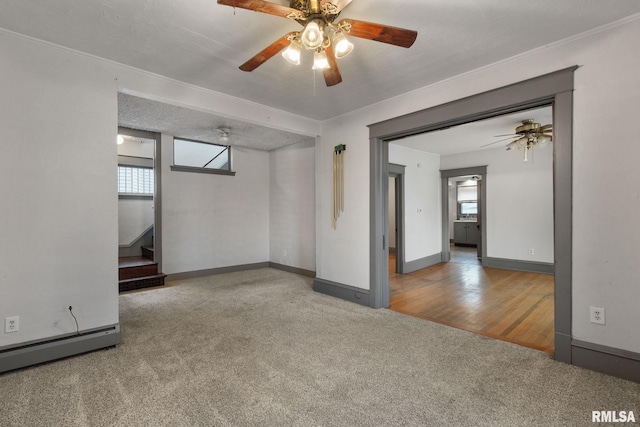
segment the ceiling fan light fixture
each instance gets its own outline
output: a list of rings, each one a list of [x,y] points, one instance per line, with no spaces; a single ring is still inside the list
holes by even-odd
[[[118,134],[117,137],[117,144],[120,145],[124,143],[124,139],[122,135]]]
[[[529,139],[530,138],[526,135],[522,137],[515,141],[515,146],[519,151],[528,147]]]
[[[334,50],[336,58],[342,58],[348,55],[353,50],[354,46],[346,37],[342,32],[338,32],[333,38]]]
[[[231,128],[224,126],[220,126],[214,129],[215,130],[221,134],[221,135],[217,141],[225,144],[229,141],[229,137],[231,134]]]
[[[329,68],[329,64],[326,52],[327,51],[321,50],[314,52],[314,63],[312,69],[315,70],[321,70]]]
[[[316,49],[322,45],[324,38],[324,34],[320,26],[321,20],[311,20],[306,26],[302,33],[301,38],[302,45],[309,50]]]
[[[540,148],[547,146],[551,141],[551,137],[547,135],[541,134],[537,136],[537,144],[538,144]]]
[[[283,58],[293,65],[300,65],[301,49],[301,45],[300,41],[296,40],[292,40],[290,44],[287,48],[282,54]]]

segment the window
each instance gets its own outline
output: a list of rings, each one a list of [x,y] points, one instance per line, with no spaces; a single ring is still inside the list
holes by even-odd
[[[477,215],[478,211],[477,210],[477,202],[460,202],[459,205],[460,215],[473,215],[473,216]]]
[[[477,183],[474,181],[465,181],[461,182],[458,182],[457,186],[458,218],[470,218],[476,217],[478,213],[477,194]]]
[[[477,201],[477,187],[475,184],[474,186],[458,185],[457,188],[457,199],[459,202],[466,201]]]
[[[174,138],[174,164],[171,169],[181,171],[229,174],[234,174],[231,170],[230,146],[177,138]]]
[[[153,195],[154,191],[154,172],[152,168],[147,168],[135,166],[118,165],[118,194],[137,195]]]

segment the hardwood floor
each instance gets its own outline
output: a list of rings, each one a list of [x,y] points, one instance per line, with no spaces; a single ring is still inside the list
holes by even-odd
[[[395,255],[390,255],[390,273],[389,281],[391,310],[532,348],[553,354],[554,325],[553,320],[554,298],[554,275],[506,270],[482,267],[476,257],[475,248],[452,247],[452,257],[450,263],[442,263],[405,275],[395,274]]]

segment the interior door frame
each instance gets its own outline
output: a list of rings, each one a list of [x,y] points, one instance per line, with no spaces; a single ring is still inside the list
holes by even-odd
[[[404,274],[406,269],[404,240],[405,234],[405,166],[404,165],[394,164],[390,163],[388,176],[395,179],[395,203],[396,225],[396,273],[400,274]]]
[[[444,262],[449,262],[451,257],[450,250],[449,204],[448,195],[448,182],[449,178],[467,175],[478,175],[483,183],[481,187],[480,204],[479,208],[480,214],[480,228],[482,231],[482,238],[480,243],[483,255],[481,261],[483,266],[485,266],[486,253],[487,245],[485,236],[486,224],[486,185],[487,165],[474,167],[440,170],[441,178],[441,192],[442,214],[442,251],[441,260]]]
[[[572,316],[572,145],[574,72],[579,67],[575,66],[545,75],[437,106],[369,125],[370,151],[370,306],[376,308],[389,307],[388,270],[388,249],[385,242],[388,231],[388,158],[389,142],[400,138],[547,105],[553,105],[553,157],[554,241],[555,269],[554,274],[554,336],[555,360],[571,364]]]
[[[129,136],[154,140],[154,193],[153,197],[154,215],[154,260],[158,265],[158,271],[162,272],[162,236],[161,205],[161,148],[160,150],[161,137],[160,133],[129,128],[118,126],[118,134],[128,135]]]

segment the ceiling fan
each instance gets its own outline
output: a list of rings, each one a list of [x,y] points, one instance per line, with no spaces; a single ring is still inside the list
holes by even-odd
[[[533,119],[522,120],[522,125],[516,127],[514,134],[496,135],[496,137],[509,136],[508,138],[483,145],[484,147],[508,140],[512,140],[507,146],[507,150],[516,149],[524,152],[524,162],[528,161],[528,151],[536,147],[541,148],[546,146],[552,142],[553,134],[553,124],[542,125]]]
[[[301,48],[314,51],[314,63],[313,68],[322,70],[326,85],[331,86],[341,83],[342,79],[336,60],[349,54],[353,49],[353,44],[347,40],[345,34],[355,37],[386,43],[407,48],[413,44],[417,36],[416,31],[351,19],[344,19],[334,23],[340,12],[353,0],[290,0],[290,7],[260,0],[217,0],[218,4],[241,8],[295,20],[305,28],[301,31],[290,32],[274,42],[239,67],[243,71],[252,71],[286,48],[282,55],[289,62],[296,65],[300,63]]]
[[[218,139],[219,142],[225,145],[227,145],[229,141],[231,134],[231,128],[227,126],[218,126],[217,128],[213,128],[213,130],[219,133],[220,135]]]

